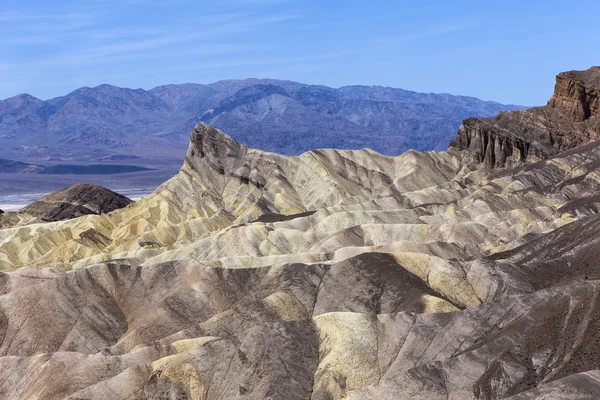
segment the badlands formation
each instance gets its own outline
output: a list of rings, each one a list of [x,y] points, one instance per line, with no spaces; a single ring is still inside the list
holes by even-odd
[[[202,123],[194,128],[181,172],[143,200],[111,212],[51,222],[17,217],[0,229],[0,379],[0,399],[436,399],[600,399],[600,194],[600,144],[598,140],[600,68],[558,75],[555,97],[545,107],[501,115],[494,119],[465,121],[448,152],[407,152],[393,159],[371,151],[314,150],[293,158],[246,148],[220,131]]]
[[[86,183],[78,183],[53,193],[39,200],[32,203],[16,212],[0,212],[0,229],[17,225],[64,220],[92,214],[98,215],[110,212],[125,207],[133,202],[126,197],[100,186]]]

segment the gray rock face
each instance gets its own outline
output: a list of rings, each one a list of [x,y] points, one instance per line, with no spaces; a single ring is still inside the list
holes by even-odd
[[[224,174],[226,170],[231,173],[240,165],[247,151],[245,147],[234,140],[230,137],[204,123],[200,123],[195,127],[190,136],[190,144],[186,161],[198,168],[202,167],[194,161],[199,160],[208,164],[208,165]]]
[[[450,146],[464,152],[470,162],[479,163],[488,168],[497,168],[515,166],[527,161],[535,161],[547,158],[564,150],[575,147],[590,140],[594,140],[600,137],[600,67],[593,67],[585,71],[572,71],[559,74],[556,79],[555,93],[546,106],[517,112],[501,113],[497,117],[480,119],[472,118],[465,120],[461,126],[457,136]]]

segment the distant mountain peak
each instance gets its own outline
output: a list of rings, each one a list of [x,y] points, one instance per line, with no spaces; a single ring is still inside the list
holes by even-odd
[[[27,93],[23,93],[4,100],[5,104],[11,105],[15,107],[20,107],[30,105],[34,105],[32,104],[38,105],[43,103],[43,101]]]

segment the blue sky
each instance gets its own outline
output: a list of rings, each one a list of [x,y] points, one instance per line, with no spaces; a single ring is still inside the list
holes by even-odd
[[[162,84],[191,82],[208,83],[224,79],[238,79],[250,77],[286,79],[335,87],[354,84],[391,86],[422,92],[442,92],[474,96],[487,100],[528,105],[544,105],[553,91],[554,77],[560,71],[600,65],[600,25],[596,22],[600,11],[600,2],[583,0],[578,2],[510,0],[500,2],[472,1],[329,1],[273,0],[169,1],[113,0],[80,1],[0,0],[0,99],[24,92],[45,99],[65,94],[79,87],[106,83],[126,87],[149,89]]]

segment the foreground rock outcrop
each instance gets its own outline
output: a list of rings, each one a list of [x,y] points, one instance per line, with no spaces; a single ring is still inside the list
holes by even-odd
[[[315,150],[293,158],[247,148],[220,131],[201,123],[192,132],[186,159],[179,173],[141,201],[107,214],[0,229],[0,382],[0,399],[143,399],[166,398],[213,399],[245,398],[256,399],[592,399],[600,397],[600,339],[597,334],[600,317],[600,196],[600,142],[593,141],[550,156],[538,162],[490,170],[470,164],[469,152],[408,153],[392,158],[370,151]]]
[[[450,146],[464,152],[463,156],[468,157],[468,162],[480,163],[490,169],[519,165],[526,161],[535,161],[547,158],[567,149],[573,148],[590,140],[597,140],[600,136],[600,67],[593,67],[585,71],[572,71],[559,74],[556,79],[555,93],[546,106],[520,111],[500,113],[497,117],[479,119],[471,118],[464,121],[460,128],[457,136]]]

